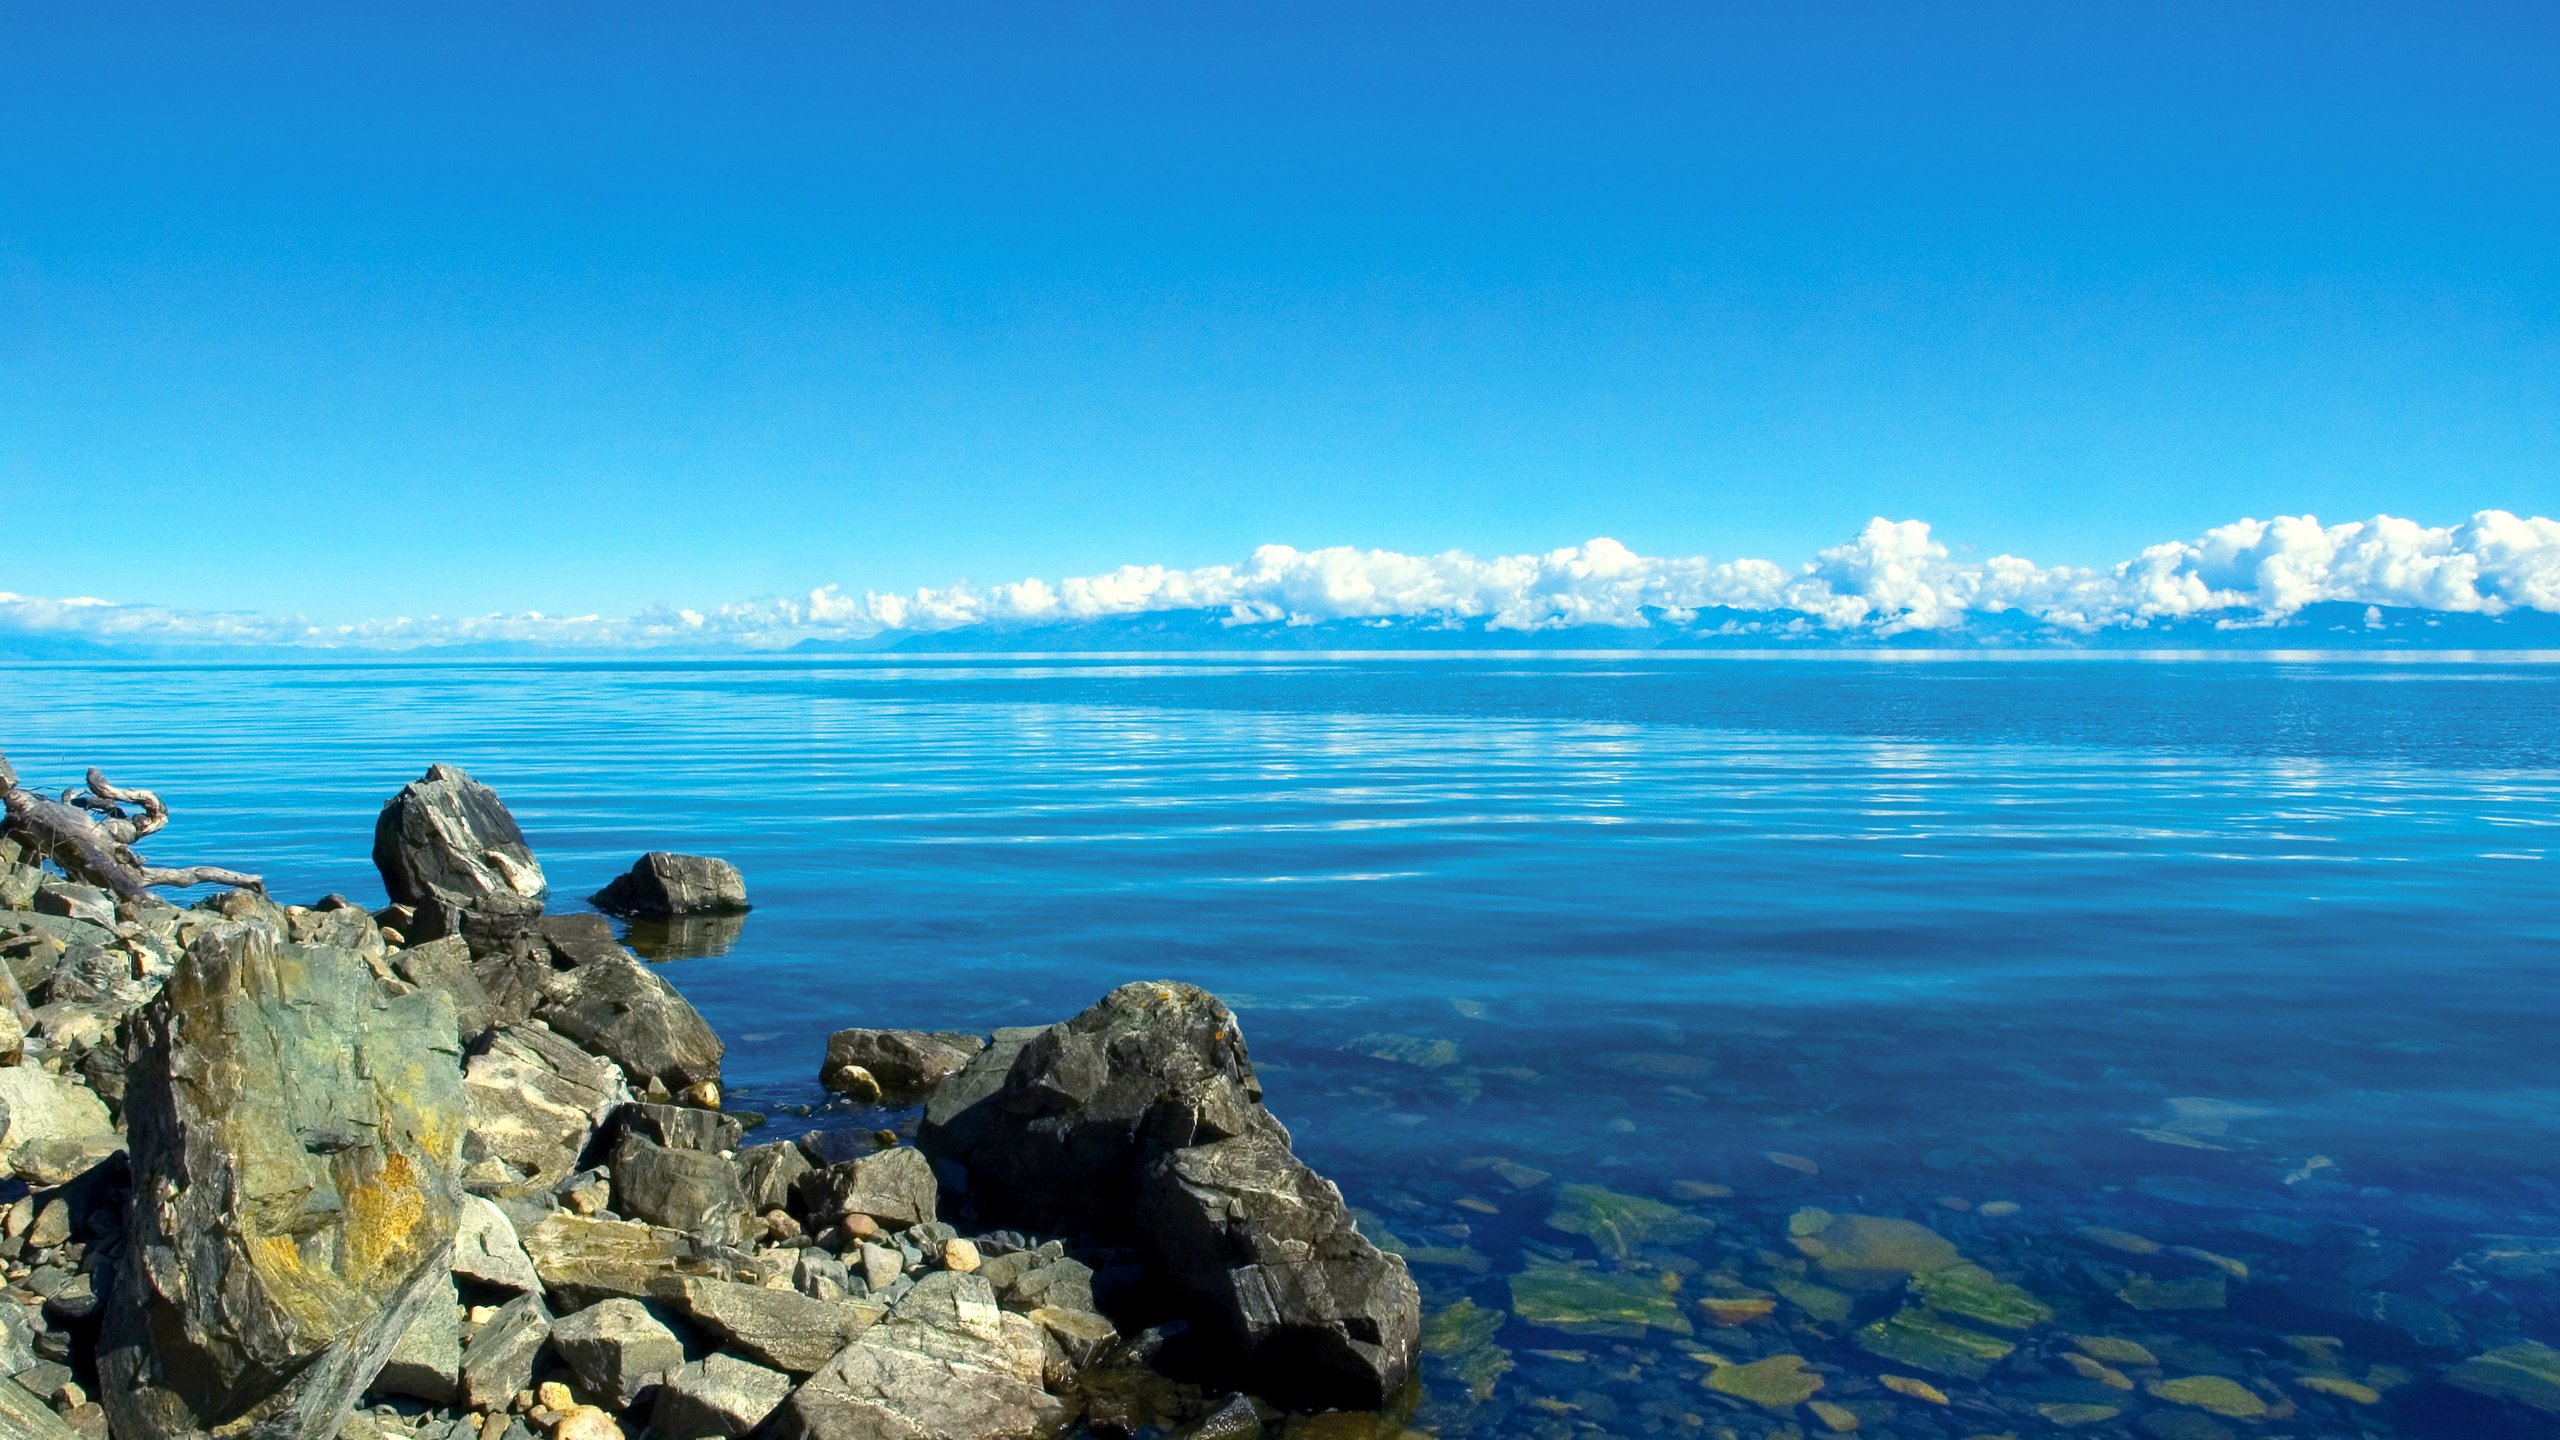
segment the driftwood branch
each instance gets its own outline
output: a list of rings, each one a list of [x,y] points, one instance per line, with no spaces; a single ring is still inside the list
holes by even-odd
[[[86,774],[86,790],[66,791],[60,801],[46,798],[22,787],[5,757],[0,757],[0,803],[5,803],[5,831],[75,880],[104,888],[124,900],[148,899],[152,887],[185,888],[213,883],[262,891],[261,877],[212,866],[160,867],[149,865],[130,848],[136,841],[166,826],[167,808],[154,792],[115,786],[94,768]]]

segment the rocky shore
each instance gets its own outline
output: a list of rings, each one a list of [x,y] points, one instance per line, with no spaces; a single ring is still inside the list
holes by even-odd
[[[499,797],[458,769],[436,765],[383,806],[373,847],[388,903],[281,905],[235,871],[151,871],[129,848],[168,819],[155,796],[91,782],[58,802],[34,794],[0,760],[0,1167],[0,1254],[11,1278],[0,1337],[0,1436],[145,1440],[214,1436],[280,1440],[710,1440],[1004,1440],[1078,1433],[1249,1437],[1309,1412],[1362,1412],[1346,1434],[1387,1427],[1413,1394],[1421,1309],[1404,1261],[1363,1239],[1336,1188],[1301,1162],[1263,1098],[1234,1015],[1210,993],[1169,981],[1123,985],[1062,1023],[973,1035],[848,1028],[818,1062],[825,1085],[857,1102],[926,1107],[914,1145],[887,1131],[774,1135],[761,1117],[722,1109],[721,1039],[597,914],[548,914],[544,871]],[[599,910],[656,919],[745,908],[744,878],[718,860],[653,852],[593,899]],[[182,909],[153,888],[205,881],[237,885]]]

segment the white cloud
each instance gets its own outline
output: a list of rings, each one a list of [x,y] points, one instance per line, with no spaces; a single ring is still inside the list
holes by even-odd
[[[1731,610],[1719,627],[1871,637],[1955,630],[1977,615],[2009,612],[2073,633],[2208,617],[2224,624],[2274,624],[2324,601],[2494,616],[2521,609],[2560,613],[2560,521],[2491,510],[2440,528],[2388,516],[2325,527],[2310,515],[2233,522],[2191,540],[2162,543],[2105,570],[2041,566],[2018,556],[1958,560],[1920,520],[1873,519],[1852,539],[1792,568],[1765,560],[1644,556],[1606,537],[1544,553],[1480,558],[1456,550],[1427,556],[1349,547],[1261,546],[1239,564],[1183,569],[1131,564],[1098,575],[854,594],[836,586],[706,608],[654,608],[629,617],[521,615],[405,618],[320,627],[287,617],[184,611],[86,598],[51,600],[0,592],[0,633],[70,636],[103,642],[395,648],[492,641],[607,648],[676,644],[770,649],[808,638],[838,639],[1168,612],[1215,612],[1231,628],[1401,618],[1488,632],[1697,624],[1700,611]]]

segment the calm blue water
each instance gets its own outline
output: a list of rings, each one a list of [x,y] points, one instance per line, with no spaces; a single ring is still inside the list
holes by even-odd
[[[1733,1402],[1699,1383],[1711,1362],[1801,1353],[1870,1435],[2051,1431],[2043,1405],[2114,1405],[2080,1434],[2544,1434],[2553,1418],[2442,1384],[2449,1364],[2519,1339],[2560,1344],[2554,1268],[2477,1257],[2486,1236],[2560,1236],[2560,665],[2532,662],[1691,659],[1234,660],[194,669],[0,668],[0,745],[32,783],[70,783],[87,764],[163,792],[177,816],[153,855],[262,868],[284,898],[380,895],[366,855],[377,806],[433,760],[465,765],[511,803],[567,903],[653,847],[719,853],[745,870],[758,908],[718,954],[670,960],[669,974],[726,1035],[738,1104],[809,1105],[825,1033],[849,1024],[984,1028],[1062,1018],[1125,979],[1177,977],[1216,989],[1241,1012],[1272,1103],[1311,1160],[1417,1255],[1429,1303],[1509,1308],[1511,1272],[1561,1260],[1670,1285],[1695,1334],[1592,1335],[1510,1320],[1492,1341],[1512,1365],[1481,1403],[1466,1393],[1486,1346],[1437,1362],[1422,1425],[1440,1434],[1766,1434],[1821,1418]],[[1795,1277],[1787,1219],[1802,1206],[1924,1221],[2059,1313],[1984,1382],[1936,1376],[1950,1407],[1878,1388],[1882,1363],[1847,1337],[1897,1302],[1858,1292],[1850,1321],[1819,1321],[1792,1303],[1748,1325],[1709,1327],[1691,1299]],[[1714,1236],[1613,1258],[1545,1225],[1562,1181],[1670,1201],[1715,1221]],[[2244,1264],[2208,1308],[2140,1309],[2137,1279],[2210,1279],[2218,1262],[2091,1244],[2093,1224]],[[2080,1376],[2060,1355],[2071,1332],[2136,1337],[2162,1359],[2130,1392]],[[2222,1421],[2139,1387],[2199,1373],[2253,1385],[2276,1418]],[[2321,1375],[2375,1384],[2372,1404],[2301,1384]],[[1518,1188],[1480,1163],[1494,1156],[1554,1175]]]

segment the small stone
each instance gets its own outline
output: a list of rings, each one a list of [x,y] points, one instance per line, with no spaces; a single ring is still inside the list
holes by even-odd
[[[624,1434],[619,1425],[608,1412],[592,1406],[578,1406],[562,1416],[553,1432],[553,1440],[624,1440]]]
[[[963,1273],[973,1273],[981,1267],[981,1257],[978,1247],[967,1238],[955,1238],[945,1242],[942,1251],[942,1265],[946,1269]]]
[[[2116,1418],[2122,1413],[2119,1407],[2084,1402],[2050,1402],[2038,1404],[2035,1408],[2038,1414],[2051,1423],[2064,1428],[2072,1428],[2105,1422]]]
[[[2140,1255],[2160,1254],[2162,1248],[2157,1242],[2130,1232],[2099,1226],[2081,1226],[2073,1232],[2083,1240],[2100,1247],[2127,1254]]]
[[[1807,1402],[1806,1408],[1825,1429],[1834,1433],[1844,1434],[1857,1431],[1860,1422],[1856,1413],[1837,1403],[1816,1399]]]
[[[2128,1391],[2134,1390],[2134,1382],[2121,1372],[2085,1354],[2067,1352],[2061,1357],[2082,1378],[2117,1390]]]
[[[1807,1176],[1819,1175],[1820,1165],[1808,1157],[1787,1152],[1769,1151],[1763,1154],[1770,1163]]]
[[[1689,1200],[1705,1200],[1731,1198],[1736,1192],[1730,1186],[1713,1183],[1682,1180],[1672,1182],[1668,1188],[1678,1198]]]
[[[1806,1372],[1803,1356],[1783,1354],[1744,1364],[1719,1366],[1709,1371],[1704,1380],[1708,1389],[1745,1400],[1771,1410],[1786,1410],[1802,1403],[1824,1387],[1821,1375]]]
[[[2017,1202],[2005,1200],[1985,1202],[1977,1207],[1975,1213],[1982,1217],[1995,1219],[2012,1217],[2020,1213],[2023,1207]]]
[[[1777,1300],[1768,1296],[1712,1296],[1701,1298],[1696,1302],[1705,1313],[1710,1324],[1719,1327],[1739,1326],[1765,1317],[1774,1311]]]
[[[2158,1363],[2156,1356],[2146,1347],[2134,1341],[2112,1336],[2082,1334],[2069,1337],[2075,1348],[2089,1357],[2119,1365],[2151,1366]]]
[[[576,1403],[567,1384],[556,1381],[545,1381],[535,1389],[536,1404],[555,1413],[565,1413],[574,1408]]]
[[[876,1237],[882,1232],[879,1223],[869,1215],[859,1212],[849,1212],[841,1217],[840,1226],[848,1236],[858,1240],[868,1240]]]
[[[2383,1398],[2377,1389],[2341,1376],[2315,1376],[2299,1376],[2295,1383],[2304,1388],[2359,1405],[2374,1405]]]
[[[2260,1419],[2270,1412],[2264,1399],[2237,1382],[2221,1376],[2202,1375],[2151,1381],[2146,1388],[2153,1397],[2232,1419]]]
[[[1883,1374],[1878,1377],[1881,1384],[1894,1393],[1944,1407],[1951,1403],[1945,1393],[1927,1381],[1912,1377],[1893,1374]]]
[[[678,1099],[684,1104],[707,1110],[718,1111],[721,1104],[721,1090],[717,1081],[705,1080],[687,1087],[679,1093]]]

